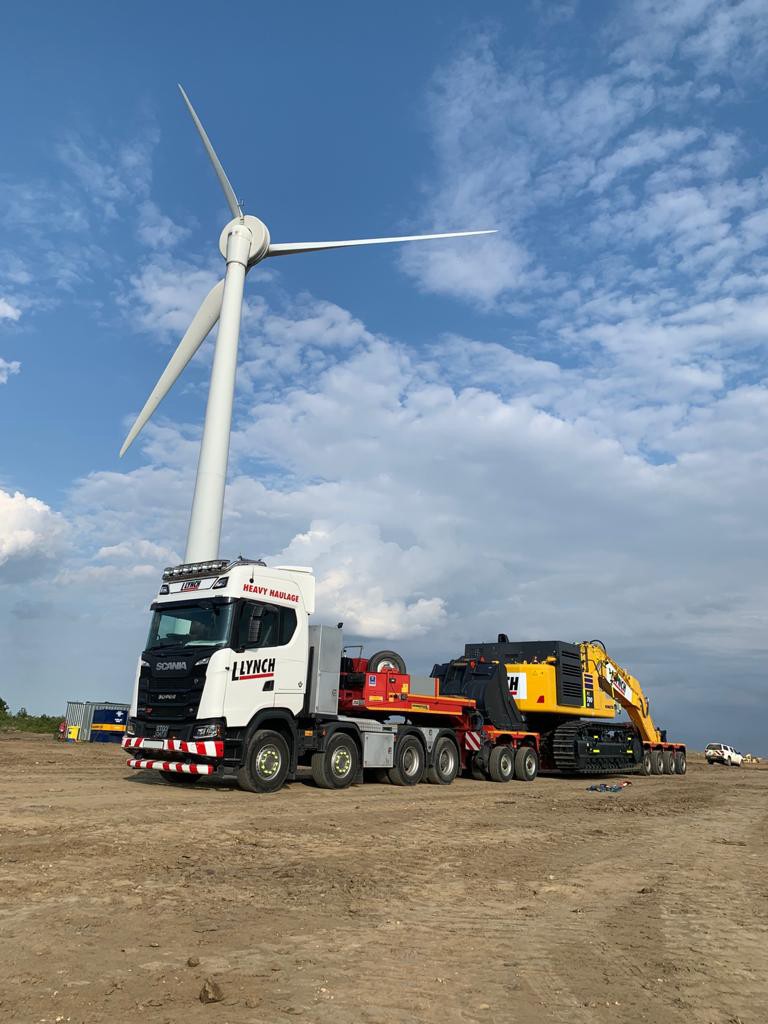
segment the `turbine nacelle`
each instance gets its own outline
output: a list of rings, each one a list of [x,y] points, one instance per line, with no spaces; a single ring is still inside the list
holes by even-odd
[[[246,215],[233,218],[222,230],[219,241],[219,250],[226,261],[228,240],[233,231],[237,229],[246,229],[251,236],[249,246],[248,265],[249,269],[268,255],[271,241],[270,234],[265,224],[257,217],[250,215]]]

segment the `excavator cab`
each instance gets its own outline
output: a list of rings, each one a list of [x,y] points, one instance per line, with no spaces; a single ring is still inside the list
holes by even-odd
[[[510,694],[505,665],[495,662],[464,659],[456,659],[450,662],[433,666],[431,675],[438,680],[439,694],[444,696],[467,697],[475,700],[478,712],[482,715],[484,723],[500,730],[517,730],[526,727],[525,720]]]

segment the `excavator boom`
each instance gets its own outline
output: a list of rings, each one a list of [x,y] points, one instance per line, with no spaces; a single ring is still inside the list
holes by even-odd
[[[594,641],[581,643],[582,660],[586,672],[594,672],[601,689],[624,708],[644,742],[656,744],[664,740],[662,733],[656,726],[650,714],[650,705],[637,679],[610,657],[601,643]]]

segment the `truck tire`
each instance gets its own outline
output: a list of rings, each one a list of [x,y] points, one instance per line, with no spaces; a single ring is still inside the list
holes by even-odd
[[[662,750],[658,749],[654,749],[650,751],[651,765],[651,775],[659,775],[663,774],[663,763]]]
[[[652,773],[652,769],[651,750],[644,748],[640,764],[639,773],[644,776],[650,776]]]
[[[315,752],[310,760],[313,779],[318,787],[326,789],[344,789],[352,784],[359,770],[360,759],[357,744],[351,736],[342,732],[337,732],[330,737],[324,751]]]
[[[532,782],[537,777],[539,765],[539,759],[537,751],[532,746],[523,746],[517,749],[515,757],[515,776],[519,781]]]
[[[675,770],[674,755],[674,751],[666,749],[662,751],[662,766],[664,774],[674,774]]]
[[[434,747],[432,764],[427,770],[427,781],[432,784],[448,785],[452,783],[457,776],[460,768],[460,759],[458,749],[453,739],[445,735],[438,737]]]
[[[675,770],[677,775],[685,775],[687,770],[687,763],[686,752],[683,750],[679,750],[675,752]]]
[[[425,773],[425,751],[419,739],[414,734],[408,734],[397,743],[394,754],[394,763],[392,768],[388,769],[388,776],[393,785],[404,786],[414,786],[421,782]]]
[[[278,791],[286,780],[290,765],[290,751],[285,738],[278,732],[267,729],[260,729],[255,732],[247,743],[243,763],[238,772],[237,778],[239,786],[246,791],[257,793],[269,793]]]
[[[181,773],[174,771],[160,771],[159,773],[164,780],[171,784],[193,785],[199,782],[203,776],[196,774]]]
[[[367,667],[367,671],[373,673],[390,670],[399,674],[406,674],[406,666],[403,658],[395,652],[390,650],[384,650],[377,652],[368,659]]]
[[[502,783],[508,782],[512,780],[515,774],[516,754],[512,748],[506,745],[497,745],[490,751],[488,773],[491,780],[495,782]]]

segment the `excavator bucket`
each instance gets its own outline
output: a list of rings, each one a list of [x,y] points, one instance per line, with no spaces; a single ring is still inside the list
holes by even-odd
[[[458,696],[474,699],[485,723],[499,730],[516,730],[525,727],[525,721],[510,693],[505,666],[495,662],[484,662],[459,659],[433,667],[432,676],[438,679],[440,696]]]

